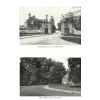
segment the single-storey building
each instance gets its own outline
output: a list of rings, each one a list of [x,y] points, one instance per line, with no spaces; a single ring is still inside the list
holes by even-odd
[[[69,81],[69,71],[67,71],[67,75],[66,73],[62,78],[62,83],[63,85],[67,85],[71,87],[81,87],[81,82],[78,82],[76,83],[72,81]]]
[[[68,73],[63,76],[65,77],[62,77],[62,84],[66,85],[67,84],[69,83],[68,76],[69,76]]]
[[[80,10],[76,11],[67,13],[65,17],[63,15],[63,19],[60,21],[61,25],[61,31],[62,35],[81,35],[81,31],[80,33],[81,29],[81,11]],[[79,29],[79,30],[78,31],[78,29]],[[77,32],[76,33],[76,31],[77,31]]]

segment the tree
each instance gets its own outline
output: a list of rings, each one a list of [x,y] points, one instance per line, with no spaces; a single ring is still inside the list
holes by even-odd
[[[34,61],[37,59],[35,57],[34,59],[27,57],[23,57],[25,58],[21,58],[20,61],[20,84],[23,85],[29,85],[37,83],[36,82],[36,76],[35,75],[37,71]]]
[[[76,83],[77,82],[81,82],[81,58],[69,58],[68,60],[69,74],[69,80],[70,80]]]
[[[62,77],[66,74],[66,70],[63,65],[63,63],[57,62],[54,61],[52,66],[50,70],[50,82],[53,83],[61,83],[62,81]]]
[[[78,30],[81,30],[81,16],[78,16],[74,18],[74,28]]]
[[[36,76],[37,78],[37,83],[41,83],[41,81],[43,77],[42,72],[43,74],[43,67],[45,67],[46,58],[37,58],[37,61],[36,59],[35,63],[37,70]]]
[[[62,63],[51,60],[53,59],[42,58],[44,57],[37,58],[27,57],[23,57],[25,58],[21,58],[20,61],[20,85],[26,85],[41,84],[56,83],[61,83],[62,78],[66,72],[66,71]]]
[[[50,22],[52,29],[52,33],[55,33],[56,28],[55,23],[55,21],[52,15],[50,21]]]
[[[61,30],[61,23],[64,18],[65,23],[72,23],[73,26],[76,30],[81,30],[81,15],[75,16],[75,14],[74,14],[75,12],[69,12],[65,16],[63,16],[63,18],[60,20],[60,22],[58,23],[58,29]],[[79,13],[80,13],[80,10]],[[76,11],[77,12],[77,11]]]

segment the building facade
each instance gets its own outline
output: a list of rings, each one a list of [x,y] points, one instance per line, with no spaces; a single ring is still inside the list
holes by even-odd
[[[62,84],[66,85],[67,84],[69,83],[68,77],[69,77],[68,73],[65,75],[64,76],[62,79]]]
[[[74,34],[73,29],[73,25],[70,21],[62,20],[61,23],[61,31],[62,35],[67,35]]]
[[[79,31],[81,31],[81,14],[80,10],[78,11],[76,11],[67,13],[65,17],[63,15],[63,19],[61,21],[61,31],[62,35],[74,35]],[[80,33],[79,35],[81,35]]]
[[[26,30],[37,30],[38,32],[38,30],[43,33],[47,34],[51,34],[55,31],[53,31],[54,22],[54,18],[52,16],[51,18],[48,22],[48,16],[47,14],[45,19],[39,19],[34,16],[35,15],[31,16],[30,12],[28,15],[28,19],[24,22],[24,27],[25,25]]]

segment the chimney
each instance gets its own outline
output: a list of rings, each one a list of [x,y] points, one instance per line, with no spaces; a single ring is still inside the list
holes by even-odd
[[[28,15],[29,19],[31,16],[30,12]]]
[[[48,15],[46,13],[46,19],[48,22]]]

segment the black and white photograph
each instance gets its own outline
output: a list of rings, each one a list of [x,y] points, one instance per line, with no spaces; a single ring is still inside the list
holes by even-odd
[[[81,96],[81,58],[79,57],[75,58],[77,57],[21,57],[20,60],[20,96]]]
[[[20,44],[23,45],[81,45],[81,8],[80,6],[74,7],[20,7],[19,12],[19,30]]]
[[[0,65],[0,74],[1,78],[0,83],[0,100],[41,100],[39,99],[48,100],[90,100],[100,100],[100,66],[99,68],[100,62],[100,55],[99,57],[100,51],[99,47],[100,39],[100,16],[99,12],[100,6],[100,0],[1,0],[0,5],[1,14],[0,19],[1,30],[0,31],[0,44],[1,42],[0,56],[1,60]]]

